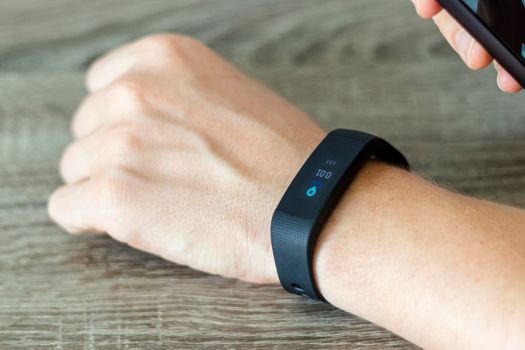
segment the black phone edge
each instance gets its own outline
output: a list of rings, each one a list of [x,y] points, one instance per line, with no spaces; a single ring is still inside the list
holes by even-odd
[[[493,32],[460,0],[438,0],[445,10],[461,24],[493,57],[501,66],[507,70],[522,87],[525,87],[525,66],[520,59],[516,57],[512,50],[499,40]]]

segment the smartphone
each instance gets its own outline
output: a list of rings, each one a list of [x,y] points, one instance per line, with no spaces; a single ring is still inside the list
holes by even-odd
[[[525,0],[438,0],[446,11],[474,37],[492,56],[495,60],[513,76],[515,80],[525,87]]]

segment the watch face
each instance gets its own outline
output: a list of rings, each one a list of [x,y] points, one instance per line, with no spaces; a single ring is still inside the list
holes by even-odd
[[[319,145],[303,165],[293,180],[285,193],[276,210],[286,214],[290,217],[300,218],[310,222],[324,221],[324,214],[328,213],[347,189],[355,174],[364,161],[374,149],[376,143],[369,143],[372,138],[369,134],[354,132],[350,136],[338,134],[329,134]],[[355,134],[355,138],[349,137]]]
[[[525,64],[525,0],[462,0],[479,18],[492,32],[499,40],[503,43]]]
[[[327,156],[329,157],[323,157],[317,162],[308,175],[299,193],[298,192],[299,197],[308,201],[318,201],[323,199],[326,188],[339,177],[338,171],[340,167],[339,161],[333,157]]]

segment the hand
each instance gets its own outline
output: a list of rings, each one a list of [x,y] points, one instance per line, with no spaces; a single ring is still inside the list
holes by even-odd
[[[49,202],[49,215],[70,233],[106,232],[115,239],[169,260],[211,273],[258,282],[278,282],[270,242],[270,222],[273,211],[288,184],[312,150],[324,136],[324,132],[306,115],[260,84],[242,74],[205,46],[193,39],[176,35],[155,35],[120,48],[97,61],[88,71],[87,84],[90,94],[83,102],[74,117],[72,128],[76,140],[66,149],[59,170],[66,184],[52,195]]]
[[[489,65],[493,60],[489,53],[466,32],[447,12],[442,9],[437,0],[412,0],[419,15],[424,19],[432,18],[445,38],[451,46],[459,55],[469,68],[476,70],[483,68]],[[506,92],[514,93],[519,92],[522,88],[518,82],[494,60],[494,65],[497,71],[497,83],[500,89]]]

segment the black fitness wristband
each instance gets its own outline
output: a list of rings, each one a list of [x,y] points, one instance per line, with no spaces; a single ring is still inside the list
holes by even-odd
[[[330,132],[309,157],[289,186],[278,205],[272,217],[271,230],[272,247],[277,270],[281,284],[289,292],[320,300],[324,299],[317,288],[314,280],[312,263],[314,246],[324,223],[365,161],[372,158],[408,169],[408,162],[401,153],[383,139],[358,131],[340,129]]]

